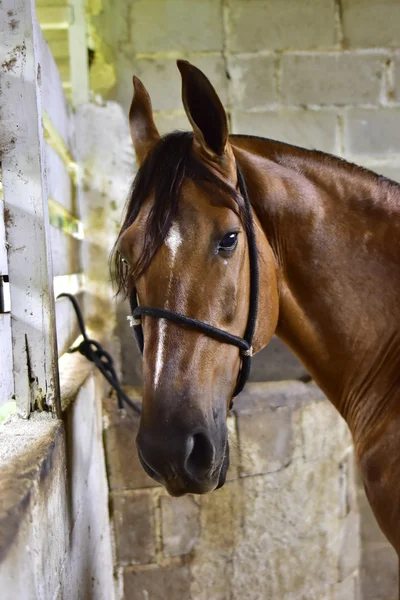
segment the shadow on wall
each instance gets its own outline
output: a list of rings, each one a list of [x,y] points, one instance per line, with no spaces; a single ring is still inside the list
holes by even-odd
[[[255,355],[252,364],[250,380],[257,382],[291,380],[309,381],[310,377],[304,367],[283,343],[274,336],[268,346],[262,351]],[[125,301],[118,306],[117,335],[121,342],[121,358],[123,385],[138,386],[142,385],[141,368],[141,358],[138,351],[133,331],[126,318],[130,313],[129,303]]]

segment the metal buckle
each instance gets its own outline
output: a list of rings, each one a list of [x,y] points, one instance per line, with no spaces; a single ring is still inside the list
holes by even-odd
[[[126,317],[129,323],[130,327],[134,327],[142,325],[141,324],[141,318],[136,318],[130,315],[129,315]]]

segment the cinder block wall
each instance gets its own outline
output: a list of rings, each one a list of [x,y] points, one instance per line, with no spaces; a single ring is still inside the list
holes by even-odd
[[[103,0],[103,4],[93,3],[91,21],[94,56],[92,67],[92,85],[106,97],[117,100],[127,111],[132,95],[131,73],[138,75],[149,89],[157,115],[156,119],[161,132],[189,127],[181,106],[179,75],[175,63],[177,57],[187,58],[206,72],[215,86],[230,115],[232,132],[260,135],[341,155],[395,179],[399,179],[400,145],[400,3],[396,0],[140,0],[128,3],[118,0]]]
[[[176,58],[186,58],[206,71],[227,109],[232,132],[255,134],[337,154],[400,182],[400,2],[396,0],[134,0],[104,0],[89,3],[92,87],[105,98],[119,101],[126,114],[132,97],[132,72],[141,77],[150,92],[160,133],[189,126],[181,106],[179,73],[175,65]],[[343,548],[335,547],[330,556],[342,561],[336,579],[320,559],[319,565],[311,560],[309,544],[318,549],[325,546],[301,531],[298,538],[287,538],[287,523],[282,529],[282,557],[278,560],[264,557],[279,548],[270,519],[281,520],[291,513],[289,505],[293,498],[303,507],[296,490],[311,457],[300,459],[301,469],[294,474],[291,463],[271,473],[249,474],[243,464],[224,489],[207,498],[171,501],[141,473],[136,463],[132,423],[116,422],[115,414],[106,433],[107,444],[114,444],[114,457],[108,456],[116,529],[116,553],[121,582],[125,581],[126,598],[137,598],[135,589],[149,589],[149,598],[212,598],[258,597],[254,589],[269,589],[259,597],[351,600],[359,596],[364,600],[389,600],[396,598],[396,557],[376,526],[359,482],[356,492],[358,500],[340,526]],[[274,340],[268,351],[256,357],[254,376],[257,381],[306,377],[303,368]],[[140,383],[140,365],[126,321],[127,306],[120,308],[119,326],[125,382],[136,385]],[[238,413],[235,423],[243,459],[260,448],[268,454],[272,448],[263,445],[263,435],[247,438]],[[336,475],[318,472],[333,495],[348,465],[335,455]],[[323,421],[316,421],[312,428],[316,438],[332,432],[339,455],[343,448],[336,426],[327,429]],[[314,573],[318,586],[303,592],[301,578],[308,569]],[[237,498],[246,503],[239,520],[229,521],[230,508]],[[300,578],[297,584],[281,572],[302,552],[307,562],[294,566],[289,576]],[[174,533],[175,507],[188,529],[189,540],[183,529]],[[211,586],[221,578],[232,582],[228,592],[216,583],[211,592],[206,586],[209,576]],[[328,501],[317,530],[322,532],[331,506]],[[254,508],[262,516],[254,527],[247,524]],[[252,593],[244,593],[240,580],[253,584]],[[353,575],[357,565],[361,576],[359,592]],[[122,532],[133,537],[121,548]],[[275,489],[273,505],[267,503],[271,486]],[[171,582],[175,587],[166,594],[161,590]],[[356,503],[362,516],[358,528]],[[252,561],[259,567],[256,573],[251,570]],[[310,534],[317,527],[310,520]],[[310,496],[319,497],[315,487]]]
[[[226,484],[222,489],[204,496],[186,496],[178,499],[169,497],[164,488],[146,476],[139,463],[134,442],[139,420],[130,412],[121,417],[112,398],[106,405],[104,440],[110,488],[110,503],[114,521],[116,570],[119,584],[119,598],[126,600],[258,600],[359,600],[360,526],[351,442],[346,424],[314,385],[297,382],[251,383],[235,404],[235,413],[229,420],[231,447],[231,463]],[[389,595],[375,597],[389,600]]]
[[[232,132],[255,134],[337,154],[400,181],[400,2],[393,0],[139,0],[134,2],[103,0],[90,3],[90,26],[93,57],[91,68],[91,86],[105,97],[120,102],[126,114],[132,97],[132,72],[141,77],[151,95],[159,129],[163,133],[179,128],[188,129],[189,125],[182,107],[180,77],[175,63],[177,58],[186,58],[204,70],[215,86],[229,114]],[[275,339],[273,345],[255,358],[252,379],[256,381],[306,378],[306,372]],[[124,304],[120,313],[118,334],[122,341],[123,374],[126,385],[140,384],[137,353],[125,318],[130,308]]]

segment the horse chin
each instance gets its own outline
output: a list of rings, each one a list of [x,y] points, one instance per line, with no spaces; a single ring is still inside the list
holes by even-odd
[[[221,467],[218,483],[215,489],[218,489],[222,487],[225,483],[230,461],[229,456],[229,444],[227,443],[224,456]]]

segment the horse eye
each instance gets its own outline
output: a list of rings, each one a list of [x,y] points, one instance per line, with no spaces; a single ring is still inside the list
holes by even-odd
[[[232,232],[227,234],[223,237],[219,243],[218,248],[218,252],[221,253],[227,253],[232,252],[235,248],[237,244],[238,238],[238,232]]]

